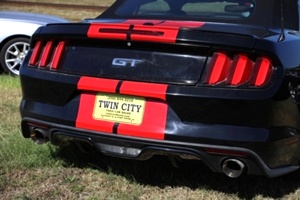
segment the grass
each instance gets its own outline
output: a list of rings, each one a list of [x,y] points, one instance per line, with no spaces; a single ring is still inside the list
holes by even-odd
[[[155,157],[150,160],[141,162],[102,156],[92,153],[88,155],[79,151],[73,146],[61,148],[55,147],[49,144],[36,145],[29,139],[25,139],[21,136],[20,125],[19,105],[21,97],[19,78],[0,74],[0,191],[1,199],[7,200],[14,199],[113,199],[125,200],[130,199],[150,200],[179,199],[254,199],[258,200],[273,199],[286,199],[291,200],[300,199],[300,177],[298,173],[283,177],[273,179],[257,176],[248,176],[237,179],[230,179],[221,174],[213,173],[199,162],[191,161],[179,162],[179,168],[173,168],[166,157]],[[28,8],[22,7],[6,8],[0,5],[0,10],[17,10],[36,12],[43,12],[51,14],[67,13],[67,18],[72,19],[79,18],[77,16],[94,15],[90,13],[74,12],[36,8]],[[71,0],[67,2],[71,2],[93,5],[96,1],[88,0],[79,1]],[[66,3],[61,0],[52,0],[56,3]],[[107,2],[103,0],[98,4]]]
[[[20,123],[19,106],[21,94],[19,81],[18,77],[2,76],[4,75],[0,76],[1,80],[0,91],[1,89],[0,110],[1,110],[0,117],[0,130],[1,134],[0,136],[1,148],[8,151],[0,151],[0,158],[2,162],[0,164],[1,169],[8,170],[16,166],[21,166],[28,167],[39,163],[41,164],[47,161],[47,159],[43,160],[37,155],[41,152],[48,152],[50,147],[45,146],[37,148],[32,146],[32,142],[21,140]]]

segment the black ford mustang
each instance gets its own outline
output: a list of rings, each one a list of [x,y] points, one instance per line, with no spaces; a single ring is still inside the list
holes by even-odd
[[[24,138],[31,138],[38,143],[49,141],[55,145],[63,145],[73,141],[84,148],[91,147],[106,155],[135,159],[147,159],[156,154],[202,161],[215,172],[221,172],[234,178],[244,174],[253,174],[274,177],[296,171],[300,165],[300,120],[298,107],[300,86],[300,43],[298,2],[294,0],[125,0],[118,0],[98,17],[78,23],[48,25],[40,28],[33,35],[29,51],[20,71],[23,96],[20,107],[22,131]]]

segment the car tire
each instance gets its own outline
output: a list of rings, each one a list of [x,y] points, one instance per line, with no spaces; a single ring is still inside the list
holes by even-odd
[[[30,39],[25,37],[20,37],[12,39],[5,43],[1,50],[0,55],[0,63],[4,71],[9,74],[14,76],[18,76],[20,67],[23,62],[25,56],[29,49],[29,45]]]

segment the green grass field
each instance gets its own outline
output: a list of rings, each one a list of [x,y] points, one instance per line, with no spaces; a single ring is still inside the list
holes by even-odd
[[[156,157],[147,161],[133,161],[107,157],[92,153],[88,154],[83,153],[73,146],[61,148],[55,147],[48,143],[43,145],[36,145],[29,139],[24,139],[21,134],[20,123],[19,104],[22,96],[19,78],[1,74],[0,79],[0,194],[0,199],[8,200],[15,199],[29,200],[42,199],[111,199],[154,200],[209,199],[213,200],[218,199],[223,200],[230,199],[286,199],[291,200],[300,199],[300,172],[287,176],[273,179],[257,176],[248,176],[237,179],[230,179],[221,174],[213,173],[198,161],[179,162],[180,168],[173,168],[167,157]],[[17,10],[61,15],[72,20],[92,16],[96,13],[72,12],[61,10],[51,10],[38,8],[14,7],[4,7],[0,5],[0,10]],[[67,3],[78,3],[92,5],[102,5],[110,1],[72,0]],[[52,3],[66,3],[62,0],[53,0]]]

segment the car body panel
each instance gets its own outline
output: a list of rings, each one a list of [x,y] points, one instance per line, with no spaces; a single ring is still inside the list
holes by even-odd
[[[18,21],[25,21],[29,23],[38,24],[43,25],[51,23],[56,23],[61,22],[61,23],[65,22],[69,22],[69,21],[63,18],[52,15],[43,14],[26,12],[7,11],[1,11],[0,14],[0,18],[5,19],[13,20]]]
[[[16,22],[11,22],[10,20],[6,20],[0,19],[1,28],[2,26],[5,27],[10,26],[19,27],[12,30],[8,29],[4,29],[1,32],[0,42],[4,40],[9,37],[11,37],[15,35],[26,36],[31,37],[31,36],[40,25],[29,23],[20,22],[14,21]],[[21,30],[23,31],[20,31]]]

